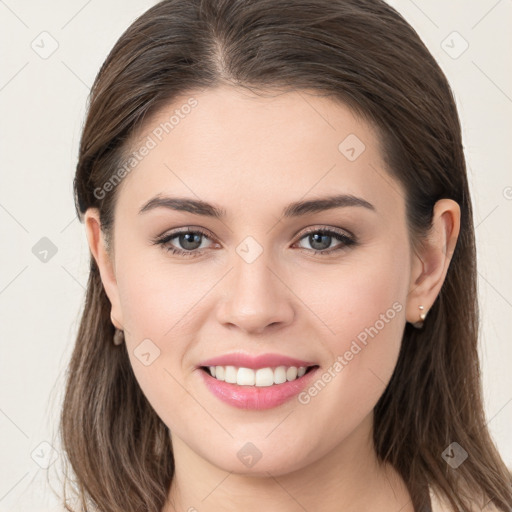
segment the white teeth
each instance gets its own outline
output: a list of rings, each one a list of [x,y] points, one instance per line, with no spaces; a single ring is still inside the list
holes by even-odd
[[[252,369],[244,368],[239,368],[238,371],[237,375],[236,382],[238,385],[247,385],[251,386],[255,385],[255,379],[256,381],[255,373]]]
[[[225,381],[224,380],[225,368],[221,366],[217,366],[219,367],[215,367],[215,377],[219,380]]]
[[[270,368],[262,368],[256,370],[255,375],[255,385],[261,387],[265,387],[274,385],[274,371]]]
[[[281,367],[277,367],[273,373],[274,382],[275,384],[279,384],[283,383],[287,381],[286,374],[287,370],[285,366],[279,366]]]
[[[297,368],[295,367],[289,367],[287,370],[286,376],[288,381],[290,381],[296,379],[298,372]]]
[[[281,366],[274,368],[267,367],[255,370],[243,367],[227,366],[209,366],[208,368],[211,375],[218,380],[243,386],[249,386],[266,387],[295,380],[303,376],[307,372],[307,367],[292,367]]]
[[[236,383],[237,381],[237,369],[233,366],[226,366],[225,369],[225,374],[224,378],[225,382],[232,383]]]

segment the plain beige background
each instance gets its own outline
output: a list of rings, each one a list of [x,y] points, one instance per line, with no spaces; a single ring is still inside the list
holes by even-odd
[[[0,0],[0,38],[3,58],[0,71],[1,145],[0,217],[2,248],[0,255],[0,329],[2,353],[0,361],[0,512],[60,510],[46,483],[48,477],[60,491],[55,475],[59,473],[57,427],[66,365],[74,342],[87,276],[89,255],[83,226],[76,219],[72,196],[72,182],[89,87],[113,44],[134,19],[156,2],[145,0],[51,0],[47,2]],[[479,291],[481,303],[481,353],[484,395],[489,428],[506,463],[512,468],[512,263],[511,227],[512,213],[511,131],[512,121],[512,68],[507,55],[511,47],[512,0],[445,1],[441,0],[395,0],[391,3],[416,29],[445,72],[453,88],[459,108],[474,205],[479,259]]]

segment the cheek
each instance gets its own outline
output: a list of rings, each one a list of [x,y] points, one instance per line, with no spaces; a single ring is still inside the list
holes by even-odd
[[[121,304],[126,331],[125,335],[126,345],[135,377],[146,398],[168,427],[179,430],[174,411],[190,409],[190,398],[183,372],[183,362],[187,360],[187,353],[196,338],[199,321],[197,303],[206,292],[192,279],[184,266],[179,269],[168,267],[153,265],[135,266],[127,259],[120,267],[120,276],[126,277],[118,281]]]
[[[348,349],[352,340],[357,339],[363,343],[369,339],[379,339],[381,345],[386,344],[396,345],[401,339],[405,314],[406,282],[401,271],[389,266],[380,267],[376,266],[370,266],[357,272],[351,272],[343,278],[343,283],[325,304],[324,309],[334,327],[335,335],[340,341],[339,350]]]
[[[165,339],[177,339],[176,334],[182,331],[185,326],[190,326],[193,322],[197,323],[196,314],[198,310],[197,305],[201,298],[214,283],[213,277],[207,280],[197,279],[197,273],[191,266],[171,264],[160,252],[154,251],[149,254],[144,254],[142,250],[139,256],[133,253],[119,261],[118,274],[118,287],[123,315],[124,323],[134,343],[139,339],[150,338],[157,344]]]
[[[374,258],[367,264],[361,262],[356,267],[348,265],[329,278],[330,292],[322,295],[318,288],[311,309],[321,312],[321,319],[330,328],[324,330],[323,341],[331,356],[331,360],[313,387],[306,391],[303,403],[316,402],[316,411],[330,418],[333,434],[356,424],[372,410],[388,384],[397,362],[405,323],[405,302],[408,289],[406,255],[405,249],[400,257],[396,251],[380,251],[380,258]],[[329,411],[329,407],[337,412]]]

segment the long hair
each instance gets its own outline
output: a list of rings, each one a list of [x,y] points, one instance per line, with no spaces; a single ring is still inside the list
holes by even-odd
[[[489,434],[484,415],[478,351],[478,318],[476,258],[472,209],[458,115],[453,94],[445,76],[413,28],[394,9],[379,0],[163,0],[138,18],[120,37],[102,66],[91,89],[86,120],[81,138],[74,185],[77,214],[81,221],[87,208],[99,208],[103,233],[110,237],[118,187],[105,194],[97,193],[122,165],[132,139],[144,122],[179,95],[228,84],[263,92],[274,90],[309,90],[341,102],[377,128],[387,171],[405,186],[408,231],[414,248],[431,227],[433,207],[438,198],[451,198],[459,204],[461,212],[460,233],[444,283],[421,331],[407,323],[396,368],[374,411],[374,444],[379,460],[392,463],[406,483],[417,511],[425,503],[428,484],[457,509],[468,512],[475,492],[504,511],[512,504],[511,477]],[[85,512],[95,507],[102,512],[140,511],[161,512],[174,474],[174,461],[168,429],[150,405],[135,379],[125,347],[114,347],[110,308],[93,255],[80,327],[68,371],[60,425],[63,446],[75,476],[75,491]],[[441,455],[455,441],[468,453],[468,458],[454,470]]]

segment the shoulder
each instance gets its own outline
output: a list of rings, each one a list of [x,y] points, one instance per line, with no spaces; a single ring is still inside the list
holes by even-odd
[[[448,503],[450,502],[443,497],[431,486],[429,486],[429,490],[432,507],[432,512],[458,512]],[[494,505],[492,503],[486,504],[480,500],[475,497],[475,499],[471,506],[471,512],[500,512],[500,510]]]

